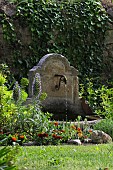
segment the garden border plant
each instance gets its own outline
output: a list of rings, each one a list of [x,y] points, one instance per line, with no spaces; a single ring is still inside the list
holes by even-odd
[[[85,98],[86,102],[87,100],[89,104],[92,109],[92,110],[95,115],[99,115],[102,118],[113,119],[113,111],[112,113],[113,107],[113,88],[108,86],[102,85],[100,87],[96,85],[97,86],[95,86],[93,78],[91,79],[87,78],[86,81],[86,86],[85,86],[82,84],[80,84],[80,96],[84,98]]]

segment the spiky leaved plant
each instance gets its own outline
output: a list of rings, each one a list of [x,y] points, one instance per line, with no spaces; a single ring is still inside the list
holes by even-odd
[[[35,96],[38,100],[40,96],[41,94],[41,90],[42,92],[41,87],[41,82],[39,73],[36,73],[33,83],[32,88],[34,97]]]
[[[16,81],[14,86],[13,89],[13,98],[16,102],[19,101],[21,94],[20,86],[19,85],[17,81]]]

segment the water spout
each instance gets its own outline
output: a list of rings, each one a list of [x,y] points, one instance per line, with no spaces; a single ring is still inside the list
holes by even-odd
[[[53,76],[58,78],[58,82],[59,83],[55,84],[55,89],[57,90],[61,89],[60,88],[61,83],[64,83],[66,86],[67,82],[67,79],[65,75],[61,75],[55,74],[55,76]]]

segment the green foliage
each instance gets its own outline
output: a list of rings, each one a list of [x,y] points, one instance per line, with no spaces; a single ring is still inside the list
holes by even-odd
[[[16,157],[18,149],[16,148],[18,147],[13,148],[15,147],[11,148],[13,147],[1,147],[0,150],[0,169],[3,170],[17,170],[17,168],[18,167],[14,166],[14,161]]]
[[[8,91],[8,89],[3,83],[0,87],[0,112],[1,116],[0,114],[1,117],[0,122],[0,126],[5,126],[8,122],[10,119],[10,117],[14,112],[16,108],[15,104],[12,102],[12,91]],[[1,77],[5,77],[2,75],[1,73]],[[5,84],[5,81],[4,82]]]
[[[20,100],[21,93],[20,88],[20,87],[17,81],[16,80],[13,90],[13,98],[16,102]]]
[[[93,79],[87,79],[87,84],[85,84],[85,88],[83,84],[80,84],[81,89],[80,92],[80,96],[85,98],[89,103],[90,106],[95,114],[97,114],[105,118],[109,118],[113,119],[113,88],[110,88],[104,85],[100,86],[101,87],[96,87],[93,83]]]
[[[1,75],[1,83],[2,81],[0,88],[0,109],[1,113],[0,126],[0,130],[3,130],[3,133],[0,137],[4,138],[5,133],[7,138],[7,132],[13,135],[16,133],[23,134],[21,133],[25,133],[32,137],[38,132],[42,131],[42,130],[47,128],[50,116],[50,114],[48,113],[43,113],[40,109],[40,104],[39,97],[37,100],[37,95],[34,99],[34,101],[27,105],[24,104],[22,103],[26,101],[27,96],[26,92],[22,89],[21,88],[17,82],[16,85],[16,86],[13,91],[15,91],[15,93],[8,89],[3,83],[5,83],[6,80],[2,74]],[[45,99],[46,95],[47,94],[43,94],[40,96],[40,100],[41,100]],[[16,102],[13,100],[16,99]],[[25,81],[28,79],[24,79]],[[19,96],[19,100],[18,98]]]
[[[9,89],[11,89],[14,83],[15,79],[12,73],[11,73],[9,68],[7,64],[3,63],[0,64],[0,76],[2,74],[2,76],[8,80],[2,83],[1,86],[2,84],[5,84]],[[1,76],[0,77],[1,77]],[[1,81],[1,80],[0,80]],[[0,83],[1,83],[1,82]]]
[[[104,115],[104,117],[113,119],[113,88],[109,88],[105,86],[102,86],[102,88],[98,90],[100,94],[100,97],[102,102],[100,104],[103,109],[101,114],[101,110],[99,110],[98,109],[97,114]]]
[[[0,73],[0,86],[1,86],[6,82],[6,78]]]
[[[6,77],[0,73],[0,112],[1,116],[0,123],[0,128],[6,130],[10,131],[11,130],[10,127],[11,122],[13,126],[13,123],[10,121],[12,121],[16,122],[18,114],[19,114],[18,110],[22,110],[21,109],[25,111],[26,107],[24,106],[22,106],[22,104],[26,99],[28,95],[27,94],[23,89],[21,92],[21,96],[20,100],[22,101],[17,101],[15,104],[13,97],[14,96],[12,90],[8,90],[7,86],[5,84],[7,81]],[[21,102],[21,107],[20,105]],[[16,119],[15,117],[16,115]]]
[[[27,78],[22,78],[20,83],[21,87],[21,88],[25,89],[26,87],[27,85],[28,87],[29,81]]]
[[[85,1],[83,0],[75,1],[77,0],[69,1],[63,1],[59,2],[55,0],[49,0],[45,1],[41,0],[19,0],[15,1],[17,8],[16,14],[13,17],[9,18],[4,14],[1,15],[1,22],[3,27],[4,37],[10,44],[13,56],[14,66],[18,67],[20,75],[25,76],[30,68],[37,63],[42,56],[48,53],[58,53],[62,54],[67,57],[71,64],[79,70],[80,74],[80,78],[81,82],[86,76],[91,77],[100,75],[103,66],[102,65],[103,57],[102,55],[104,46],[102,42],[104,41],[105,32],[107,28],[108,17],[99,0],[89,0]],[[15,19],[18,19],[19,24],[20,28],[28,28],[32,39],[28,44],[24,43],[21,38],[21,32],[17,33],[18,32],[15,24]],[[23,51],[25,50],[29,54],[28,57],[24,56]]]
[[[33,95],[34,95],[37,96],[35,95],[40,96],[41,92],[41,83],[40,76],[36,74],[35,79],[34,77],[33,88]]]
[[[97,130],[101,130],[110,135],[112,138],[113,140],[113,119],[105,119],[103,120],[102,120],[94,125],[93,128],[93,129]]]
[[[41,93],[40,97],[39,98],[40,101],[42,101],[46,99],[47,97],[47,93],[43,93],[45,92]]]

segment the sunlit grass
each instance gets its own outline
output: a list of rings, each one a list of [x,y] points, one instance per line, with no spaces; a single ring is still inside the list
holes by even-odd
[[[20,154],[18,157],[16,164],[19,168],[19,170],[54,170],[52,169],[59,170],[101,170],[99,169],[103,170],[107,167],[109,170],[113,170],[113,142],[112,144],[98,145],[78,146],[73,145],[47,146],[38,146],[26,147],[22,147],[22,149]]]

